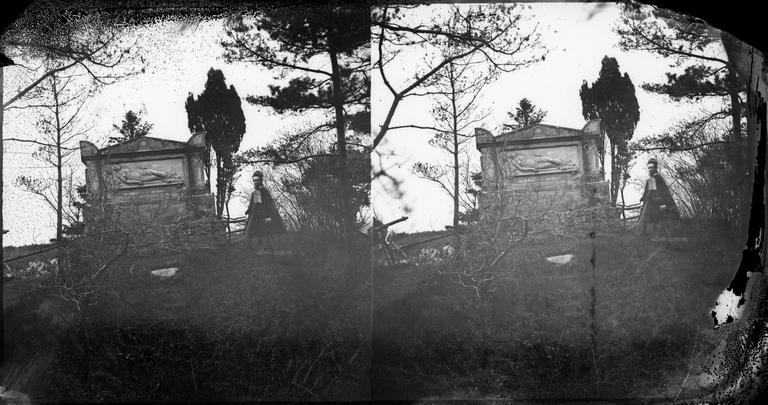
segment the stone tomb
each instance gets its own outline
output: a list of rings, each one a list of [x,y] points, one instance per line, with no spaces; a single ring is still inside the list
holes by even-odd
[[[599,121],[595,120],[587,123],[582,130],[539,124],[494,136],[489,131],[479,128],[475,130],[476,145],[481,154],[482,191],[479,197],[481,216],[488,218],[501,213],[503,218],[518,217],[545,227],[556,228],[573,225],[618,220],[615,210],[610,207],[609,188],[598,153],[598,146],[602,139]]]
[[[159,231],[162,237],[163,227],[185,221],[213,218],[215,213],[215,202],[206,179],[205,142],[203,133],[192,136],[186,143],[151,137],[143,137],[100,149],[86,140],[80,143],[81,157],[86,166],[87,205],[84,214],[86,230],[99,218],[103,218],[108,211],[115,225],[123,229]]]

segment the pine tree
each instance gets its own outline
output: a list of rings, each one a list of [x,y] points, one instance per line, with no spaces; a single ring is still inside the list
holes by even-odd
[[[203,92],[195,98],[191,92],[186,101],[189,128],[193,133],[204,132],[207,148],[215,152],[217,173],[216,186],[217,190],[216,201],[217,215],[220,219],[224,211],[232,178],[235,174],[236,167],[233,161],[233,156],[238,150],[245,131],[245,119],[241,105],[241,100],[234,86],[227,87],[224,76],[221,70],[211,68],[208,72],[208,78]],[[210,172],[205,173],[210,178]]]
[[[287,74],[296,75],[285,85],[272,85],[268,96],[248,96],[247,101],[253,104],[268,107],[279,113],[301,113],[308,110],[325,112],[335,132],[336,169],[334,175],[338,178],[339,190],[337,194],[339,200],[343,240],[347,241],[354,231],[355,216],[348,158],[348,129],[361,129],[370,133],[369,113],[370,83],[368,73],[370,58],[370,9],[366,7],[340,6],[330,4],[312,7],[285,7],[266,10],[249,20],[244,18],[234,19],[229,22],[226,39],[223,43],[226,59],[230,61],[251,62],[274,70],[281,75]],[[322,64],[310,63],[310,60],[325,62]],[[318,130],[327,125],[322,123]],[[345,241],[342,246],[350,246]]]
[[[116,137],[110,137],[110,141],[115,142],[123,142],[146,136],[151,130],[154,125],[143,121],[140,113],[129,110],[124,116],[120,125],[113,125],[113,127],[120,135]]]
[[[524,98],[519,101],[518,105],[515,109],[515,112],[510,111],[507,113],[512,123],[508,124],[503,124],[504,129],[512,131],[516,130],[540,123],[546,116],[547,112],[540,109],[527,98]]]
[[[734,138],[741,138],[742,130],[743,102],[740,95],[745,89],[744,83],[739,78],[731,62],[721,56],[720,45],[727,46],[731,36],[717,34],[699,20],[667,10],[628,4],[623,6],[622,23],[616,26],[616,31],[619,35],[621,49],[628,51],[648,51],[672,60],[671,66],[684,69],[683,74],[667,73],[667,83],[647,83],[642,86],[645,90],[668,96],[676,101],[697,101],[707,97],[719,97],[727,100],[729,108],[717,118],[730,118]]]
[[[623,167],[629,162],[624,157],[628,152],[628,143],[634,135],[634,131],[640,116],[638,103],[635,93],[635,88],[628,74],[621,74],[618,63],[615,58],[605,56],[602,61],[602,66],[598,79],[590,86],[584,80],[580,93],[584,118],[588,120],[601,119],[601,124],[611,142],[611,201],[615,203],[619,192]]]
[[[695,18],[659,8],[627,4],[622,7],[622,22],[614,28],[620,37],[620,48],[629,51],[646,51],[666,58],[672,67],[683,71],[667,73],[667,82],[642,84],[644,90],[656,93],[678,102],[721,101],[721,105],[696,115],[684,117],[662,132],[644,138],[632,146],[638,150],[655,150],[669,153],[669,159],[678,161],[670,172],[680,188],[686,190],[683,205],[690,205],[689,215],[724,219],[730,223],[745,224],[749,217],[751,178],[755,153],[755,140],[754,131],[745,130],[745,117],[747,113],[746,82],[739,74],[731,55],[721,51],[738,47],[738,40],[726,32],[718,32]],[[714,185],[724,189],[714,190]]]

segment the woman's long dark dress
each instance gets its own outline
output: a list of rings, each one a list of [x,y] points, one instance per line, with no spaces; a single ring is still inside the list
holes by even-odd
[[[680,213],[675,203],[668,186],[661,175],[657,173],[651,177],[646,181],[645,188],[641,201],[644,203],[641,212],[639,220],[639,234],[644,235],[649,224],[657,225],[663,222],[670,221],[675,221],[680,219]],[[663,204],[665,208],[661,208]]]
[[[245,211],[248,218],[245,229],[245,235],[246,239],[251,239],[259,237],[263,237],[284,231],[284,226],[279,213],[270,194],[266,189],[263,187],[252,192],[250,197],[248,209]],[[260,193],[260,203],[255,196],[256,192]],[[269,222],[266,221],[267,217],[271,219]]]

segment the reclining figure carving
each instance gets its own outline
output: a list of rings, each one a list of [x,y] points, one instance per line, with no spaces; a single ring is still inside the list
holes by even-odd
[[[178,182],[182,180],[180,176],[176,174],[153,169],[144,167],[140,167],[136,169],[132,169],[124,166],[114,164],[110,166],[113,178],[124,184],[131,185],[146,185]]]
[[[561,171],[574,172],[578,171],[578,167],[573,161],[554,158],[538,154],[531,156],[522,156],[519,154],[512,154],[510,161],[515,171],[537,173],[551,171]]]

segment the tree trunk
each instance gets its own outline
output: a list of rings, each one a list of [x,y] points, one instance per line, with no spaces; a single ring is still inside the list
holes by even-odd
[[[459,215],[459,179],[460,175],[459,170],[459,153],[458,130],[458,114],[456,102],[456,96],[455,80],[453,68],[453,64],[451,64],[449,70],[451,89],[452,117],[453,121],[452,123],[453,147],[452,153],[454,166],[453,167],[454,182],[453,209],[453,231],[456,237],[458,237]]]
[[[352,252],[350,244],[354,221],[354,213],[352,209],[350,184],[348,172],[347,151],[347,144],[345,132],[344,103],[343,91],[341,83],[341,69],[338,63],[338,56],[332,44],[329,44],[329,51],[332,73],[332,81],[338,154],[337,164],[340,189],[341,228],[342,234],[341,242],[343,245],[341,250],[344,256],[344,266],[347,271],[351,269],[350,262],[350,256]]]
[[[733,73],[729,73],[727,78],[729,91],[729,95],[731,106],[731,116],[734,139],[736,142],[740,142],[742,137],[741,123],[742,109],[739,95],[740,91],[738,80]]]
[[[622,179],[622,184],[620,190],[620,195],[622,199],[622,220],[626,221],[626,211],[623,209],[626,205],[624,193],[624,191],[626,183]],[[625,224],[626,226],[626,222],[625,221]]]
[[[738,165],[737,169],[745,175],[738,177],[738,193],[744,197],[740,203],[741,211],[737,214],[740,227],[746,226],[749,220],[750,198],[750,188],[752,184],[753,167],[756,155],[755,150],[755,128],[750,128],[749,119],[747,125],[746,139],[744,139],[741,127],[741,119],[744,112],[740,100],[741,89],[751,90],[747,88],[747,77],[739,74],[732,52],[727,51],[739,48],[738,40],[724,32],[721,37],[729,62],[727,66],[728,72],[726,77],[731,107],[731,118],[735,144],[737,145],[733,161]]]
[[[611,203],[615,205],[617,198],[617,177],[618,179],[617,172],[618,166],[617,162],[616,149],[614,142],[611,142],[611,182],[610,193]]]
[[[734,162],[739,175],[736,180],[737,184],[737,195],[743,196],[742,201],[734,201],[736,207],[741,207],[740,211],[737,215],[737,221],[740,226],[745,226],[748,221],[749,210],[751,205],[751,198],[750,188],[752,185],[752,174],[755,156],[753,143],[755,134],[748,131],[746,139],[743,139],[743,135],[741,127],[742,107],[739,96],[741,86],[735,73],[729,65],[729,73],[727,78],[731,110],[732,132],[733,130],[735,147],[731,154],[730,161]]]
[[[63,187],[62,164],[62,130],[60,118],[59,93],[59,89],[56,82],[56,76],[54,75],[52,79],[54,102],[56,125],[56,145],[57,161],[56,165],[57,173],[57,206],[56,213],[57,217],[56,236],[57,243],[60,243],[62,239],[62,232],[63,226],[62,222],[63,212]]]
[[[230,195],[227,191],[227,195],[225,203],[225,209],[227,217],[227,225],[226,229],[227,229],[228,236],[231,231],[230,220],[231,217],[229,209]]]
[[[222,160],[220,155],[216,152],[216,157],[217,177],[216,186],[217,190],[216,197],[216,211],[217,219],[221,219],[223,214],[223,198],[225,193],[222,193],[222,184],[224,181],[224,175],[222,165]]]
[[[206,180],[207,190],[209,193],[211,191],[210,186],[210,173],[211,157],[212,149],[208,144],[206,147],[206,152],[205,156],[206,156],[204,163],[204,168],[205,176]]]

